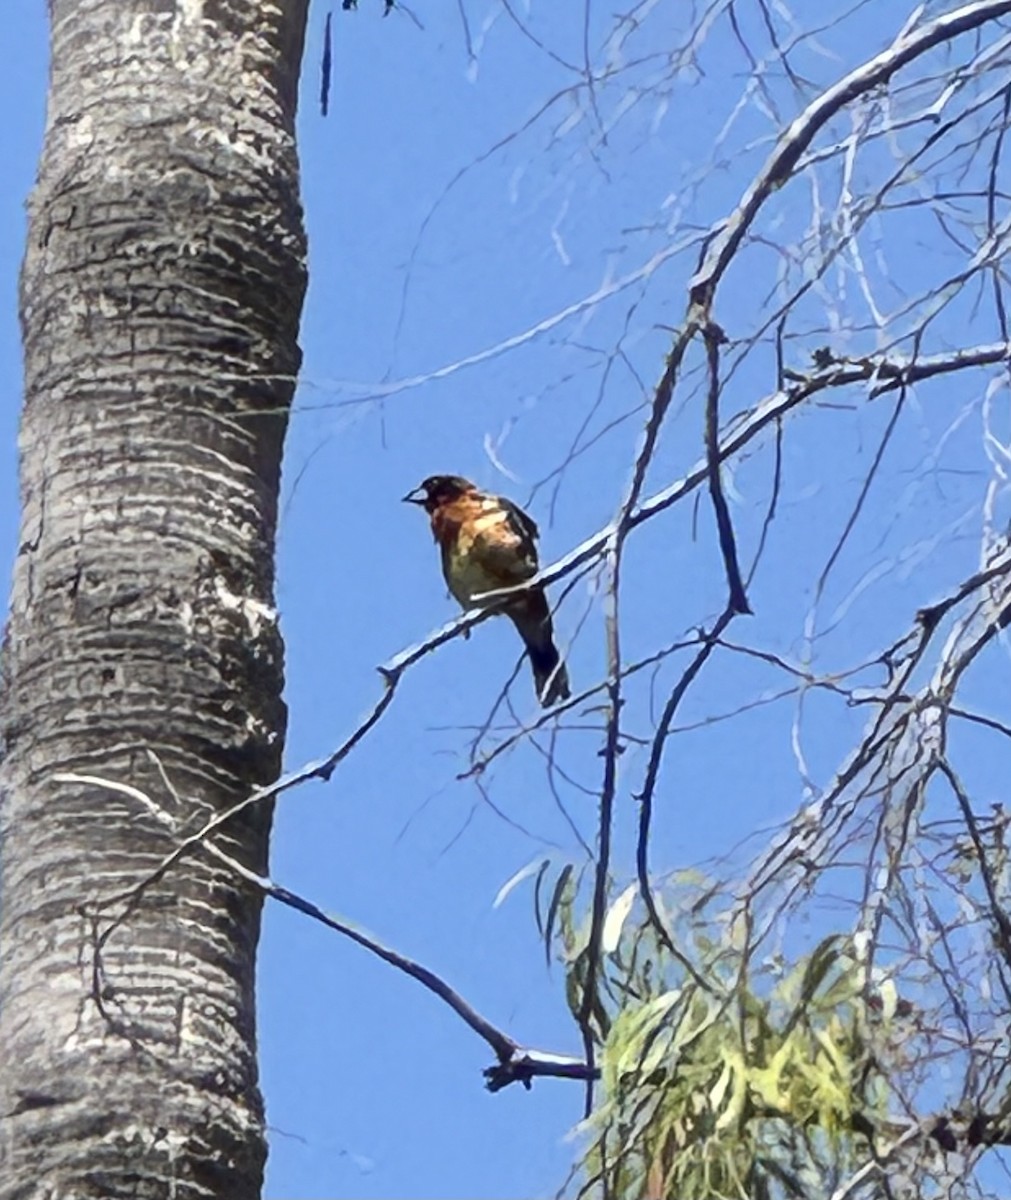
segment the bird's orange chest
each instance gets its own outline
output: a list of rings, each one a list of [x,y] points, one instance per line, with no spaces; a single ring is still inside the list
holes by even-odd
[[[474,596],[503,586],[500,577],[488,569],[487,549],[506,528],[509,515],[497,507],[491,509],[478,500],[445,505],[431,516],[433,533],[441,549],[444,576],[451,593],[463,607],[472,606]]]

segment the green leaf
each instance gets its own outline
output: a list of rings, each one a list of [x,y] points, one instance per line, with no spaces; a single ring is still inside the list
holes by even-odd
[[[554,886],[548,908],[544,929],[544,939],[546,959],[549,968],[551,964],[551,947],[553,938],[555,921],[562,903],[566,888],[572,876],[574,868],[572,863],[567,863],[562,869]]]

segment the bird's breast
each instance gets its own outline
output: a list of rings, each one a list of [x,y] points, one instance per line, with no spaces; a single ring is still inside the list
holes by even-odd
[[[442,549],[443,570],[448,587],[457,601],[466,608],[495,602],[474,600],[483,594],[516,585],[536,572],[536,557],[530,557],[511,525],[508,511],[486,498],[478,504],[446,506],[433,516],[433,532]]]
[[[460,537],[451,545],[446,548],[443,556],[445,577],[450,590],[456,600],[464,607],[473,607],[474,597],[501,587],[502,583],[484,567],[475,546],[473,538]]]

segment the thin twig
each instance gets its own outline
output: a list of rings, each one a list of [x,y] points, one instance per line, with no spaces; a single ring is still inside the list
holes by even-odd
[[[597,1002],[596,991],[610,867],[610,850],[614,800],[617,788],[618,758],[621,752],[620,724],[622,672],[619,635],[620,574],[624,543],[632,527],[633,519],[666,415],[669,409],[684,356],[698,328],[695,318],[690,315],[684,326],[677,332],[663,372],[655,391],[650,413],[637,454],[629,488],[608,533],[603,550],[610,573],[607,604],[606,632],[608,671],[606,687],[609,701],[604,747],[604,763],[598,826],[598,854],[595,872],[590,928],[586,950],[586,977],[577,1019],[582,1033],[587,1064],[594,1066],[594,1036],[589,1020]],[[587,1084],[586,1115],[593,1109],[593,1079]]]
[[[1000,901],[988,858],[968,795],[946,758],[940,757],[935,765],[946,778],[959,805],[976,854],[984,887],[990,904],[991,913],[996,927],[995,938],[1006,964],[1011,968],[1011,921]]]
[[[717,524],[719,542],[729,589],[729,608],[735,613],[750,615],[751,611],[740,572],[733,528],[722,486],[719,450],[719,347],[725,336],[715,322],[709,321],[703,330],[709,370],[709,382],[705,421],[705,439],[708,483]]]
[[[671,724],[685,694],[711,654],[723,632],[737,614],[728,606],[717,620],[710,632],[701,634],[702,646],[671,692],[658,722],[652,743],[643,786],[637,797],[640,807],[636,857],[639,888],[650,922],[665,946],[701,989],[711,993],[715,990],[696,971],[690,961],[677,949],[670,934],[660,916],[650,881],[648,856],[655,789]]]

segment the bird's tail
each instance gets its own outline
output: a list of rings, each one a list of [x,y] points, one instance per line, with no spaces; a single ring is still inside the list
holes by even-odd
[[[570,696],[570,688],[567,670],[554,641],[552,621],[544,592],[534,591],[523,597],[523,605],[508,612],[526,646],[532,669],[537,694],[542,706],[547,707]]]

